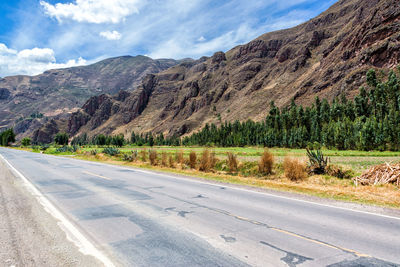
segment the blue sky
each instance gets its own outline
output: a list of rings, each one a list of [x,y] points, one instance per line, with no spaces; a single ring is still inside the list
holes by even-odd
[[[173,58],[178,59],[187,57],[198,58],[204,55],[210,56],[216,51],[225,51],[237,45],[245,43],[264,33],[297,25],[321,13],[337,0],[174,0],[1,0],[0,5],[0,77],[21,74],[35,75],[52,68],[60,68],[93,63],[105,58],[124,55],[147,55],[153,58]]]

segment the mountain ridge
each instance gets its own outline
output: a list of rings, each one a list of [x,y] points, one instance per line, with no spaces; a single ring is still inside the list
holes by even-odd
[[[33,120],[31,114],[38,113],[42,113],[44,117],[48,119],[59,117],[74,111],[81,107],[89,97],[104,93],[114,94],[122,90],[134,90],[140,83],[143,77],[149,73],[156,73],[181,62],[173,59],[159,59],[155,60],[145,56],[123,56],[119,57],[109,58],[90,65],[69,68],[48,70],[41,74],[33,76],[20,75],[4,77],[0,79],[0,106],[2,107],[0,111],[0,128],[4,128],[13,126],[18,134],[23,135],[28,135],[46,120],[36,118]]]
[[[311,104],[316,96],[331,100],[342,93],[351,98],[358,92],[358,88],[364,83],[366,70],[373,68],[389,69],[394,67],[400,62],[400,8],[395,0],[341,0],[320,15],[304,23],[292,28],[264,34],[246,44],[237,46],[226,52],[216,52],[213,56],[179,64],[157,74],[147,76],[137,90],[132,94],[124,94],[123,101],[117,96],[104,95],[91,97],[85,105],[68,119],[68,132],[72,135],[87,133],[93,136],[100,133],[113,134],[123,133],[127,136],[132,131],[139,133],[151,132],[169,135],[184,135],[200,129],[207,123],[219,123],[223,121],[244,120],[262,120],[267,115],[269,103],[272,99],[280,107],[288,105],[293,98],[297,104]],[[96,107],[88,112],[88,106]]]

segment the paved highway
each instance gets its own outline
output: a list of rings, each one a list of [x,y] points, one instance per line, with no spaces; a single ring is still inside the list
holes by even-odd
[[[400,266],[400,218],[363,212],[305,201],[280,195],[254,191],[242,188],[146,171],[8,149],[0,148],[0,153],[6,161],[35,186],[46,199],[59,210],[70,223],[116,265],[129,266]]]

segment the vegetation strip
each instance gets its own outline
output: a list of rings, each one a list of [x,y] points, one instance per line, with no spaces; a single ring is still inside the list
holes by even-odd
[[[392,184],[380,185],[356,186],[349,176],[339,178],[331,175],[342,175],[348,171],[339,166],[331,165],[325,166],[325,170],[329,174],[313,174],[310,165],[305,163],[306,150],[302,150],[302,154],[296,150],[297,154],[292,155],[291,150],[287,150],[285,158],[279,161],[275,155],[282,153],[282,149],[275,149],[265,150],[261,148],[234,148],[238,152],[251,150],[263,155],[254,161],[238,160],[237,153],[232,153],[229,147],[223,155],[223,148],[207,149],[190,148],[170,147],[136,147],[106,148],[90,146],[92,147],[80,147],[74,153],[72,149],[65,152],[58,152],[58,147],[49,147],[42,151],[38,148],[19,148],[26,150],[57,155],[71,155],[75,158],[80,159],[148,169],[199,177],[205,179],[229,183],[298,193],[339,200],[397,208],[400,207],[400,189]],[[300,166],[294,179],[288,171],[297,169],[287,162]],[[270,174],[268,166],[273,166]],[[114,151],[108,155],[107,151]],[[215,153],[216,149],[220,152]]]

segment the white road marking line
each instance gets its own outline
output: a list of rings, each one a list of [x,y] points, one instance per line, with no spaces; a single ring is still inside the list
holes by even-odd
[[[357,210],[349,208],[341,207],[325,204],[304,200],[289,197],[281,196],[265,192],[261,192],[247,189],[243,188],[234,187],[224,183],[223,186],[230,189],[252,193],[271,196],[272,197],[278,198],[295,201],[309,204],[332,208],[359,213],[377,216],[391,219],[400,220],[400,217],[396,217],[388,215],[381,214],[370,212]],[[144,173],[149,174],[167,177],[175,179],[185,179],[167,174],[163,174],[149,171],[136,168],[129,168],[106,164],[115,168],[133,170]],[[197,183],[209,185],[217,187],[221,187],[221,184],[217,184],[209,182],[201,181],[193,179],[190,179],[191,182],[195,182]]]
[[[59,225],[64,231],[67,234],[67,238],[74,243],[78,247],[80,252],[84,254],[93,256],[103,263],[106,267],[113,267],[115,266],[110,259],[95,247],[74,225],[52,204],[31,182],[15,168],[0,154],[0,158],[11,168],[11,170],[21,178],[30,192],[39,202],[45,209],[46,211],[59,221]]]
[[[83,173],[93,176],[108,180],[112,180],[113,179],[104,176],[92,173],[87,171],[83,171]]]

